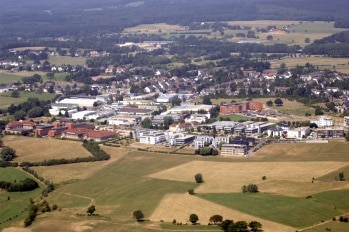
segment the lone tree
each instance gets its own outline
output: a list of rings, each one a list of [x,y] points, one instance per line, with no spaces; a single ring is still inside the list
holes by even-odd
[[[142,211],[141,210],[137,210],[133,212],[133,217],[139,222],[143,221],[144,215]]]
[[[88,207],[87,211],[86,211],[89,216],[93,215],[96,209],[95,205],[92,205]]]
[[[189,218],[189,220],[192,224],[196,224],[199,219],[197,215],[195,214],[191,214]]]
[[[270,100],[266,102],[266,105],[269,107],[273,106],[273,104],[272,100]]]
[[[201,173],[199,173],[195,175],[195,179],[196,183],[202,183],[203,182],[203,178]]]
[[[218,214],[211,216],[209,220],[209,221],[215,223],[213,224],[222,223],[223,219],[224,218],[220,215],[216,215]]]
[[[276,98],[274,102],[276,106],[277,105],[278,106],[282,106],[283,104],[283,102],[280,98]]]
[[[1,155],[1,159],[4,161],[11,161],[14,157],[15,159],[16,154],[15,150],[13,148],[9,147],[6,147],[2,148],[2,150],[0,154]]]

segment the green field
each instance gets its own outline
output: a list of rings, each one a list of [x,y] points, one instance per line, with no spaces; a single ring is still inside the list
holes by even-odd
[[[250,118],[242,115],[237,115],[233,114],[235,115],[221,115],[217,116],[217,118],[215,119],[220,120],[221,116],[223,118],[227,118],[227,117],[232,121],[237,122],[242,121],[246,121],[250,120]]]
[[[28,192],[15,192],[9,193],[4,191],[0,191],[0,224],[0,229],[10,226],[14,220],[6,220],[14,218],[17,214],[16,221],[23,219],[28,215],[25,209],[29,204],[29,198],[35,199],[41,195],[42,185],[40,184],[41,188]],[[26,178],[33,178],[23,171],[13,168],[0,168],[0,180],[7,181],[15,181],[23,180]],[[9,196],[10,200],[7,200]]]
[[[0,84],[5,84],[17,82],[21,82],[23,77],[23,76],[12,74],[14,73],[0,72]]]
[[[349,204],[342,205],[342,201],[347,201],[347,197],[349,193],[349,189],[345,191],[337,192],[330,192],[324,195],[322,199],[315,196],[311,199],[290,197],[260,193],[252,194],[254,193],[247,194],[239,193],[217,194],[199,194],[199,196],[207,200],[212,201],[231,208],[236,209],[242,212],[283,224],[298,228],[310,226],[322,221],[331,219],[335,216],[340,215],[349,210]],[[341,205],[341,208],[335,208],[332,203],[329,206],[327,201],[335,204],[337,206]],[[338,194],[342,198],[339,203],[337,198]]]
[[[151,179],[146,176],[154,172],[175,166],[189,159],[189,157],[177,156],[166,156],[166,159],[160,159],[166,155],[142,152],[134,152],[109,166],[94,175],[90,178],[63,187],[55,191],[50,195],[49,200],[56,202],[62,202],[62,207],[81,207],[81,200],[86,201],[86,198],[77,197],[71,202],[66,200],[66,193],[85,196],[94,199],[97,204],[97,211],[103,214],[103,211],[109,209],[111,210],[110,216],[115,220],[132,220],[132,212],[138,209],[142,209],[143,213],[147,216],[156,208],[163,196],[167,193],[185,193],[189,188],[194,188],[197,184],[175,181],[171,181],[155,179]]]
[[[0,96],[0,109],[6,109],[12,104],[17,105],[26,101],[30,97],[37,98],[40,100],[52,100],[56,96],[55,94],[45,93],[28,92],[23,92],[22,90],[20,93],[20,97],[16,98],[10,97],[11,93],[1,93]]]

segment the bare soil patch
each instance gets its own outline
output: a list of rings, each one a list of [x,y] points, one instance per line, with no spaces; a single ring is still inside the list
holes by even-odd
[[[194,213],[198,215],[199,219],[199,223],[205,225],[209,223],[209,218],[216,214],[223,216],[223,219],[231,219],[235,221],[243,220],[249,222],[253,220],[259,221],[263,226],[263,230],[267,232],[282,231],[286,232],[290,231],[295,231],[295,228],[290,227],[276,223],[256,217],[222,206],[188,194],[167,194],[163,199],[157,208],[149,218],[152,221],[158,221],[162,220],[167,222],[171,222],[175,218],[177,222],[190,225],[189,218],[190,214]],[[185,230],[185,224],[182,229]]]
[[[269,192],[291,196],[303,196],[311,192],[313,193],[322,191],[317,189],[318,185],[311,183],[313,177],[316,178],[339,169],[348,165],[348,163],[338,162],[264,162],[235,162],[233,163],[193,161],[149,176],[153,178],[166,179],[180,181],[194,181],[194,176],[198,173],[202,173],[204,182],[194,191],[200,193],[214,193],[241,192],[241,187],[250,183],[258,184],[261,192]],[[300,184],[308,184],[312,186],[306,191],[299,187]],[[329,190],[335,186],[323,184],[321,189]],[[334,187],[342,189],[348,186],[343,184]],[[262,180],[263,175],[267,177],[267,180]],[[297,188],[293,191],[289,191],[295,188]],[[282,183],[276,185],[275,183]]]

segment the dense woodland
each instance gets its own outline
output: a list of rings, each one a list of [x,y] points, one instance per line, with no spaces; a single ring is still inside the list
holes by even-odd
[[[221,0],[147,0],[136,2],[129,0],[84,0],[83,4],[78,0],[66,1],[42,0],[31,1],[21,0],[3,0],[0,15],[1,24],[0,31],[0,39],[3,40],[11,38],[56,37],[66,36],[81,37],[89,35],[96,35],[121,32],[124,28],[140,24],[165,22],[171,24],[189,25],[193,22],[223,21],[238,20],[257,20],[261,19],[280,20],[336,21],[336,27],[348,27],[347,10],[349,6],[349,2],[345,0],[335,0],[331,1],[321,0],[251,0],[243,1]]]

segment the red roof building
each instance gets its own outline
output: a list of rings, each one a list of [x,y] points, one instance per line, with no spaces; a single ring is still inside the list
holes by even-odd
[[[101,142],[109,140],[115,138],[116,133],[111,131],[90,131],[85,135],[85,139],[88,140],[93,140],[97,142]]]

